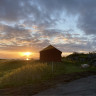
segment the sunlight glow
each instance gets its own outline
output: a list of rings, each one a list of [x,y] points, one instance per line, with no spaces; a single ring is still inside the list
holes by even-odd
[[[26,56],[26,60],[30,60],[29,57],[30,59],[30,55],[34,54],[31,52],[25,52],[24,51],[23,56]]]
[[[26,60],[29,60],[29,58],[26,58]]]
[[[29,56],[33,53],[29,52],[25,52],[24,54],[25,56]]]
[[[23,56],[27,56],[28,57],[34,53],[31,52],[20,52],[20,55]]]
[[[32,52],[21,52],[19,53],[23,58],[27,58],[24,60],[29,60],[29,57],[30,59],[33,54]]]

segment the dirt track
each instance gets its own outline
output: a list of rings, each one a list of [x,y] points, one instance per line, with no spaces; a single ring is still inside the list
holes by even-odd
[[[82,96],[90,96],[88,95],[92,96],[96,96],[96,74],[95,76],[91,76],[84,78],[76,80],[66,84],[60,83],[62,84],[58,84],[53,88],[51,88],[47,90],[41,92],[35,95],[36,96],[44,95],[44,96],[48,95],[47,96],[53,95],[51,96],[62,96],[60,95],[67,96],[65,95],[70,96],[70,95],[73,96],[79,96],[77,95]]]
[[[66,85],[68,82],[69,84],[72,82],[74,82],[73,80],[77,80],[78,79],[79,80],[80,78],[85,78],[86,77],[87,79],[86,80],[84,79],[83,80],[86,81],[88,79],[88,80],[90,80],[90,79],[88,79],[89,77],[88,76],[93,76],[96,75],[96,72],[95,71],[81,72],[80,73],[72,73],[72,74],[63,74],[59,76],[57,76],[53,78],[53,77],[46,81],[38,84],[34,84],[34,85],[32,84],[32,85],[27,85],[26,86],[25,85],[20,87],[14,87],[14,88],[6,88],[6,89],[0,89],[0,95],[14,95],[14,96],[18,96],[18,95],[34,95],[34,94],[37,94],[37,93],[42,92],[42,91],[45,92],[47,94],[47,92],[43,91],[49,89],[49,91],[48,91],[49,93],[48,94],[50,94],[50,92],[49,92],[50,91],[50,88],[53,88],[53,90],[54,90],[53,93],[54,94],[55,90],[54,88],[56,88],[56,86],[58,87],[59,86],[63,87],[63,84],[64,86],[68,86]],[[80,87],[81,86],[82,87],[80,84],[84,84],[84,82],[82,83],[82,80],[81,81],[78,81],[78,84],[76,86],[75,85],[72,85],[73,87],[70,88],[70,92],[71,92],[71,90],[73,90],[73,87],[75,88],[77,88],[77,86],[79,86]],[[59,90],[59,93],[58,94],[60,94],[60,93],[63,94],[63,93],[62,93],[63,91],[62,92],[60,90],[62,90],[61,88],[60,90],[57,87],[56,92],[58,92],[57,90]],[[96,78],[91,77],[94,79],[92,81],[88,81],[88,82],[92,82],[93,83],[94,80],[96,81]],[[69,93],[69,91],[67,91],[68,89],[66,89],[67,87],[65,89],[66,89],[66,95],[67,95],[67,93]],[[93,86],[93,85],[96,86],[96,84],[95,85],[94,84],[92,85]],[[85,87],[88,87],[85,85]],[[96,90],[96,89],[93,89],[93,90]],[[79,83],[81,83],[79,84]],[[88,78],[87,77],[88,77]],[[70,82],[70,83],[69,83]],[[85,82],[86,83],[86,82]],[[58,84],[59,84],[59,85]],[[79,85],[78,85],[79,84]],[[94,87],[95,88],[95,87]],[[91,89],[90,89],[91,90]],[[65,91],[64,91],[65,92]],[[83,91],[82,91],[83,92]],[[40,93],[41,94],[41,93]],[[43,94],[43,93],[42,93]],[[65,93],[64,93],[65,94]],[[71,93],[70,94],[71,94]]]

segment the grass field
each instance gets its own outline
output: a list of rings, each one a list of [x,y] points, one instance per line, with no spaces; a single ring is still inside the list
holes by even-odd
[[[28,60],[30,61],[20,60],[0,60],[0,88],[6,88],[19,86],[23,86],[29,84],[35,84],[41,82],[42,82],[51,78],[52,77],[57,76],[63,74],[68,74],[76,72],[81,72],[91,70],[96,70],[96,68],[92,67],[85,69],[80,68],[81,63],[79,62],[74,62],[66,60],[64,60],[60,63],[53,63],[53,71],[52,68],[52,63],[41,63],[38,61],[32,61]]]

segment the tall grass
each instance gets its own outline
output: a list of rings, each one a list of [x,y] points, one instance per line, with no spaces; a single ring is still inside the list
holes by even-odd
[[[27,64],[26,63],[24,60],[0,60],[0,77],[1,77],[10,72],[14,70],[12,69],[16,69],[21,67]]]
[[[23,61],[25,60],[4,60],[1,62],[0,60],[0,71],[8,71],[9,70],[18,68],[25,65],[27,63]]]
[[[13,60],[9,61],[11,60],[5,62],[1,61],[3,62],[0,62],[0,88],[4,88],[18,86],[30,84],[35,84],[41,82],[45,81],[43,80],[48,80],[51,76],[55,76],[63,74],[68,74],[76,72],[79,72],[91,70],[96,70],[96,68],[90,68],[92,67],[85,69],[81,69],[80,67],[81,63],[79,62],[74,62],[69,60],[69,61],[65,59],[60,63],[53,63],[53,70],[52,67],[52,63],[41,63],[38,61],[31,61],[17,60]]]
[[[49,73],[50,75],[50,66],[49,68],[47,64],[37,63],[39,64],[31,64],[33,65],[28,64],[20,68],[15,69],[11,72],[8,73],[1,78],[0,79],[0,87],[4,86],[7,87],[15,86],[27,84],[38,82],[40,79],[41,81],[43,77],[44,79]]]

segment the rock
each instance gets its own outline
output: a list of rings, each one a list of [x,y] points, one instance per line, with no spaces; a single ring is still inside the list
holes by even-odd
[[[81,68],[87,68],[91,65],[88,64],[81,64]]]

